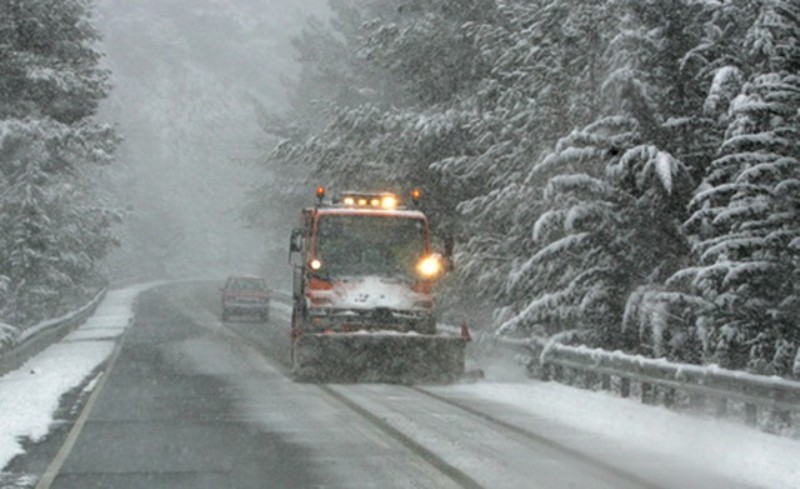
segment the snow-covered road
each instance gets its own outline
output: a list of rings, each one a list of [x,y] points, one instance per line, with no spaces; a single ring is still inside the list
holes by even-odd
[[[55,469],[53,487],[210,487],[407,486],[430,487],[744,487],[796,488],[800,480],[800,443],[727,422],[690,416],[555,384],[531,381],[492,364],[486,365],[488,382],[422,388],[382,385],[326,386],[295,384],[286,376],[289,306],[275,301],[270,324],[220,322],[215,285],[176,284],[144,293],[133,325],[126,333],[117,359],[74,445]],[[66,416],[69,406],[58,406],[61,395],[82,385],[109,357],[133,314],[133,300],[145,287],[111,291],[93,318],[79,330],[0,380],[0,462],[7,472],[1,479],[23,487],[42,476],[38,445],[21,442],[42,440],[53,426],[75,421]]]

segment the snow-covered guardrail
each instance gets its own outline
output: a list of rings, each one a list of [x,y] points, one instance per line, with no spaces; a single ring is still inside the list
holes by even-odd
[[[21,332],[11,348],[0,350],[0,376],[19,367],[30,358],[65,336],[73,329],[87,320],[94,312],[107,292],[105,288],[99,292],[86,304],[79,309],[57,318],[46,320]]]
[[[723,369],[715,366],[702,366],[669,362],[663,359],[652,359],[635,355],[545,342],[541,340],[518,340],[498,338],[494,342],[504,350],[510,350],[527,357],[531,374],[537,377],[567,383],[581,382],[583,387],[601,386],[603,390],[612,390],[612,378],[616,378],[620,396],[627,397],[631,394],[631,382],[638,384],[642,402],[651,403],[659,402],[669,406],[674,404],[677,392],[685,393],[696,402],[703,399],[715,400],[717,415],[725,414],[730,401],[743,403],[747,424],[757,424],[758,408],[770,410],[784,423],[792,425],[792,413],[800,417],[800,383],[775,376],[752,375],[746,372]]]

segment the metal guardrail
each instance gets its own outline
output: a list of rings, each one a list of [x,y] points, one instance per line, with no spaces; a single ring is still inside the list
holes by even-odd
[[[495,338],[494,343],[501,348],[527,356],[530,374],[543,379],[569,383],[580,380],[584,387],[593,387],[599,384],[603,390],[612,390],[612,377],[617,377],[620,397],[629,397],[631,393],[631,381],[638,384],[642,402],[649,403],[661,403],[667,406],[674,404],[676,392],[686,393],[697,404],[708,398],[714,400],[717,414],[722,415],[727,413],[729,401],[743,402],[746,422],[751,425],[757,424],[759,408],[768,410],[784,423],[797,425],[800,419],[792,423],[792,412],[800,416],[800,382],[790,380],[775,376],[764,376],[724,369],[714,366],[702,366],[669,362],[663,359],[653,359],[621,352],[570,346],[538,340],[519,340]]]
[[[9,350],[0,352],[0,376],[18,368],[24,364],[27,360],[61,339],[74,329],[85,322],[94,312],[105,296],[107,289],[103,288],[92,300],[78,310],[54,319],[48,320],[24,331],[20,334],[19,343]]]

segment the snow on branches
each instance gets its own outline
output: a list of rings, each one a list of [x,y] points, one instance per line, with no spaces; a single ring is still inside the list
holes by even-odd
[[[668,264],[682,249],[676,223],[669,219],[653,219],[653,215],[674,198],[685,198],[686,182],[690,181],[682,164],[666,153],[651,146],[637,145],[636,123],[616,116],[607,119],[607,125],[599,121],[560,140],[555,150],[531,169],[527,182],[540,182],[540,206],[545,209],[533,225],[533,250],[530,258],[520,264],[509,276],[508,296],[519,297],[519,312],[505,321],[499,331],[517,331],[526,328],[540,335],[551,335],[569,329],[583,330],[583,340],[618,348],[631,346],[631,333],[622,328],[628,290],[636,284],[650,284],[652,271]],[[662,194],[663,200],[649,198],[653,191]],[[631,147],[626,150],[619,149],[623,141]]]
[[[730,103],[728,127],[717,158],[710,166],[702,188],[691,201],[692,215],[685,226],[693,236],[693,248],[697,264],[678,273],[671,280],[678,283],[682,277],[692,277],[687,288],[714,306],[703,311],[698,318],[717,340],[706,344],[704,358],[734,368],[748,368],[756,372],[787,375],[793,372],[792,360],[800,343],[797,319],[800,308],[800,254],[792,245],[800,236],[800,195],[797,183],[800,178],[800,144],[797,137],[800,126],[800,77],[793,73],[771,71],[753,74],[742,86],[741,91]],[[773,42],[789,26],[784,22],[776,23],[776,2],[766,2],[748,37],[752,54],[757,54],[762,60],[754,65],[767,69],[785,66],[778,56],[796,57],[798,53],[776,48]],[[768,18],[774,21],[768,29]]]
[[[32,0],[24,2],[4,2],[0,8],[0,27],[3,31],[5,57],[0,55],[0,276],[2,284],[0,295],[0,318],[21,326],[56,313],[73,303],[81,303],[98,283],[97,264],[114,242],[108,228],[117,217],[95,194],[96,165],[110,162],[118,141],[112,128],[94,122],[93,114],[107,90],[107,73],[98,67],[99,55],[92,45],[99,37],[89,21],[89,4],[82,0],[67,0],[57,3]]]
[[[326,126],[308,137],[281,147],[279,159],[337,179],[424,183],[436,189],[435,217],[457,236],[455,281],[464,308],[480,311],[476,298],[495,308],[494,325],[500,334],[555,336],[565,331],[580,333],[568,336],[600,346],[694,362],[712,361],[745,368],[750,348],[761,367],[765,360],[775,372],[789,373],[799,340],[797,333],[800,239],[799,235],[798,102],[797,5],[785,0],[737,3],[686,0],[597,2],[448,1],[415,3],[415,9],[386,9],[374,0],[341,3],[372,7],[371,18],[348,23],[349,59],[358,59],[363,69],[351,77],[362,85],[369,73],[370,100],[342,103],[326,114]]]

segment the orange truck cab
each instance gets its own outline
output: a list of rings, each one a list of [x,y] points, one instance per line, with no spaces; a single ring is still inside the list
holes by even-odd
[[[318,204],[302,211],[302,226],[293,230],[290,246],[290,263],[294,264],[292,333],[295,338],[306,333],[369,331],[382,330],[434,334],[436,330],[432,284],[441,276],[443,269],[442,257],[432,251],[428,219],[421,210],[406,208],[395,193],[381,193],[345,192],[325,203],[325,191],[321,186],[317,191]],[[420,194],[415,192],[412,199],[417,200]]]

